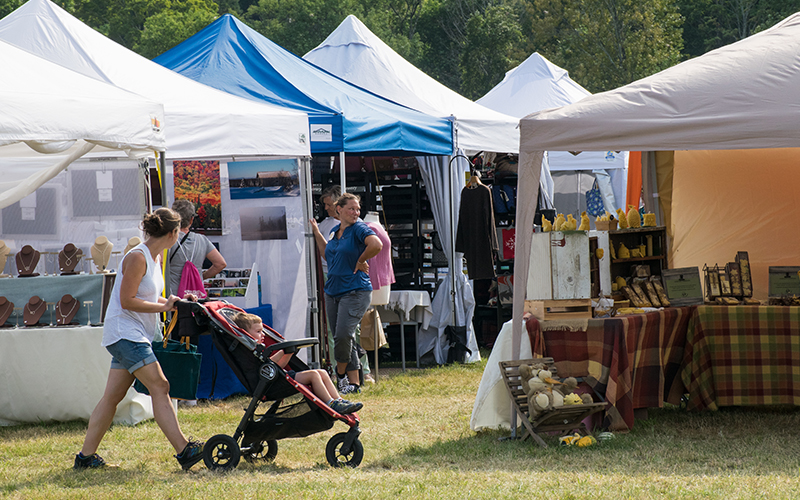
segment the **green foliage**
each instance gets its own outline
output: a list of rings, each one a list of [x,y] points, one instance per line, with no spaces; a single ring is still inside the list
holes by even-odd
[[[729,44],[768,28],[800,9],[800,3],[796,0],[676,0],[684,20],[684,53],[690,57],[699,56],[710,50]]]
[[[16,9],[21,6],[24,2],[23,0],[0,0],[0,18],[2,18],[9,14]]]
[[[76,9],[74,15],[118,43],[147,57],[153,57],[187,38],[216,18],[219,7],[213,0],[84,0]]]
[[[478,12],[472,15],[467,24],[465,45],[461,59],[462,85],[462,95],[474,100],[480,98],[501,80],[506,71],[518,65],[527,55],[520,50],[523,38],[518,18],[510,6],[490,6],[482,14]]]
[[[572,78],[592,92],[609,90],[655,73],[679,62],[682,47],[681,18],[674,3],[669,0],[533,0],[528,7],[527,20],[533,48],[555,63],[568,69]]]
[[[350,13],[361,17],[362,12],[357,0],[259,0],[258,4],[249,6],[243,20],[251,27],[282,47],[301,57],[321,43]]]
[[[146,19],[139,41],[134,47],[135,51],[146,58],[151,59],[167,51],[201,30],[216,19],[216,14],[206,9],[192,9],[185,11],[164,10]]]

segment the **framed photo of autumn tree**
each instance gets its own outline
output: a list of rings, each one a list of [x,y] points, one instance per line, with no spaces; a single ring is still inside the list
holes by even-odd
[[[200,233],[211,235],[222,235],[221,195],[220,184],[220,162],[216,160],[194,160],[192,161],[173,161],[174,196],[175,200],[184,199],[194,203],[196,212],[193,229]]]

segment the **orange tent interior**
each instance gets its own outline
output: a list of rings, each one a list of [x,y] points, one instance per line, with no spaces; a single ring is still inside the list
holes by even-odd
[[[757,150],[682,151],[656,153],[661,204],[669,204],[665,211],[671,241],[669,257],[669,268],[698,267],[702,271],[704,264],[724,266],[728,262],[733,262],[738,251],[747,251],[749,255],[755,299],[767,300],[768,294],[768,266],[800,266],[800,174],[798,168],[798,149],[763,149]],[[669,177],[672,170],[672,190],[660,181]]]

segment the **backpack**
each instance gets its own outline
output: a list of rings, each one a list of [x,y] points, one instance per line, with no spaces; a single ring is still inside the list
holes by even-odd
[[[178,247],[186,260],[181,272],[181,277],[176,295],[182,299],[187,292],[196,295],[199,299],[203,299],[207,298],[207,293],[204,286],[202,276],[197,268],[192,262],[196,246],[193,246],[193,252],[191,258],[186,258],[182,245],[188,236],[188,232],[180,242]],[[177,248],[170,259],[170,262],[177,252]]]

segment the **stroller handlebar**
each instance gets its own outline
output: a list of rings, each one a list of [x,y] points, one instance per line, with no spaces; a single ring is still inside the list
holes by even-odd
[[[275,351],[282,350],[287,354],[296,352],[300,349],[319,344],[319,339],[315,338],[303,338],[299,339],[280,342],[265,347],[265,351],[268,355]]]

